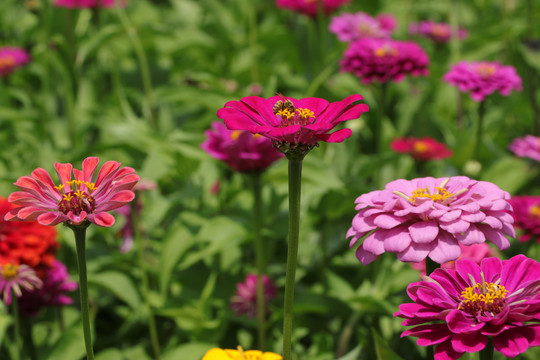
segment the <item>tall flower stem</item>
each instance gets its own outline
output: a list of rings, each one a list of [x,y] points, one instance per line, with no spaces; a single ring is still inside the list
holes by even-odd
[[[479,352],[479,360],[493,360],[494,349],[493,342],[491,337],[488,338],[488,343],[487,343],[485,348]]]
[[[12,305],[14,324],[14,340],[16,348],[14,355],[15,356],[14,360],[19,360],[21,357],[21,353],[22,349],[20,339],[20,319],[18,305],[18,299],[16,295],[12,293]]]
[[[23,316],[22,321],[22,327],[23,335],[22,333],[24,344],[24,348],[27,356],[32,360],[37,360],[38,358],[34,342],[32,331],[32,322],[33,324],[32,318]]]
[[[289,191],[289,208],[288,245],[287,260],[284,308],[283,343],[283,360],[291,360],[292,342],[293,308],[294,298],[295,277],[297,262],[299,236],[300,214],[301,186],[302,158],[299,159],[287,154],[288,161]]]
[[[481,101],[478,107],[478,115],[476,133],[475,143],[474,147],[473,158],[474,160],[478,160],[481,146],[482,142],[483,126],[485,111],[485,101]]]

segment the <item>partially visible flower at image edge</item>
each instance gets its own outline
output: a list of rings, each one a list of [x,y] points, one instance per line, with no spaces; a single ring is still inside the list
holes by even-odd
[[[514,196],[510,199],[510,203],[513,209],[514,224],[515,228],[522,231],[517,241],[526,242],[534,238],[540,243],[540,196],[525,196]]]
[[[301,13],[308,16],[312,17],[316,17],[318,14],[318,0],[276,0],[276,4],[278,8],[293,10]],[[350,0],[322,0],[323,10],[324,14],[327,15],[333,12],[342,6],[350,2]]]
[[[14,47],[6,47],[0,47],[0,77],[7,75],[11,73],[16,69],[24,65],[30,61],[30,57],[28,53],[22,48]]]
[[[510,143],[508,147],[516,156],[521,157],[527,157],[540,162],[540,137],[535,136],[531,135],[525,135],[524,137],[516,138]]]
[[[422,21],[419,23],[411,23],[409,26],[409,34],[417,34],[430,39],[431,40],[436,43],[445,43],[451,40],[452,34],[452,29],[450,25],[446,23],[439,23],[431,21]],[[458,39],[462,40],[468,36],[468,31],[460,27],[455,33]]]
[[[54,5],[58,7],[73,8],[80,8],[78,9],[87,8],[109,8],[117,6],[124,7],[126,6],[127,0],[55,0]]]
[[[248,274],[244,282],[237,283],[236,288],[236,293],[231,298],[231,308],[237,316],[244,314],[248,317],[254,318],[257,314],[257,274]],[[264,301],[266,311],[268,311],[268,304],[270,300],[276,297],[277,293],[277,288],[275,284],[267,275],[262,275],[261,280],[263,285]]]
[[[344,13],[332,17],[329,27],[329,31],[337,36],[339,41],[348,42],[363,38],[389,38],[396,25],[396,20],[391,14],[381,14],[375,17],[363,12],[358,12],[356,13]]]
[[[394,315],[405,319],[401,325],[414,326],[400,335],[418,337],[417,343],[421,346],[435,346],[434,360],[454,360],[459,358],[465,353],[477,352],[483,350],[491,337],[495,350],[507,357],[514,357],[525,352],[529,347],[540,346],[540,263],[523,255],[517,255],[508,260],[501,260],[494,257],[484,259],[480,265],[469,259],[456,261],[456,270],[446,269],[437,269],[422,281],[408,285],[407,292],[413,303],[403,303]]]
[[[42,287],[42,282],[32,268],[26,265],[19,265],[9,263],[0,265],[0,294],[4,303],[10,306],[12,299],[12,291],[17,298],[22,297],[22,289],[31,290]]]
[[[280,355],[272,352],[264,352],[257,350],[244,350],[239,345],[237,350],[229,349],[214,348],[209,350],[204,356],[201,360],[281,360],[284,358]]]
[[[419,161],[440,160],[452,156],[452,152],[446,145],[428,137],[420,138],[407,137],[403,138],[396,138],[391,142],[390,147],[393,151],[400,153],[405,153],[411,155],[414,159]]]

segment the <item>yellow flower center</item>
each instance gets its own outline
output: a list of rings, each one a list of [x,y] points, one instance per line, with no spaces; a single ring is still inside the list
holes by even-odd
[[[235,130],[231,132],[230,137],[231,139],[235,141],[239,138],[242,133],[242,130]]]
[[[392,56],[396,56],[399,54],[398,53],[397,49],[389,47],[390,46],[384,45],[386,46],[383,46],[374,50],[374,52],[375,56],[379,57]]]
[[[529,214],[534,217],[539,218],[540,218],[540,205],[538,204],[533,204],[529,209]]]
[[[95,201],[91,194],[95,189],[95,185],[96,184],[78,180],[71,180],[54,188],[60,193],[64,192],[62,199],[58,202],[59,210],[66,214],[71,211],[73,214],[78,215],[83,211],[90,214],[94,209],[94,205]],[[65,185],[67,185],[71,191],[65,192]]]
[[[418,153],[423,153],[429,150],[429,146],[426,142],[422,141],[415,141],[413,145],[413,150]]]
[[[9,263],[10,264],[5,264],[2,268],[2,270],[1,275],[4,280],[10,280],[15,278],[18,272],[19,267],[18,265]]]
[[[436,191],[435,193],[431,193],[428,187],[424,188],[420,188],[412,192],[412,195],[409,200],[413,204],[417,198],[430,198],[435,202],[442,203],[446,200],[456,195],[449,192],[446,188],[442,187],[435,187]]]
[[[14,66],[16,63],[16,61],[14,57],[10,55],[6,55],[8,56],[1,57],[0,60],[0,69],[8,68]]]
[[[467,288],[461,292],[461,301],[458,307],[458,309],[466,312],[472,315],[479,315],[484,316],[487,314],[495,315],[501,312],[502,308],[505,304],[505,298],[508,293],[504,286],[493,283],[487,283],[483,282]]]
[[[276,112],[277,116],[281,117],[282,121],[281,122],[280,127],[285,127],[293,125],[307,125],[311,123],[311,120],[314,116],[314,112],[308,109],[304,108],[298,108],[293,111],[287,108],[283,108]]]
[[[482,77],[489,77],[493,75],[496,71],[496,67],[494,65],[490,64],[478,64],[476,68],[477,73]]]

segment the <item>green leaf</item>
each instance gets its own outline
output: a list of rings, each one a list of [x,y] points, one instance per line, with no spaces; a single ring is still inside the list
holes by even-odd
[[[376,330],[372,328],[371,331],[373,336],[375,348],[378,360],[403,360],[402,358],[392,351],[387,342],[380,336]]]
[[[185,360],[199,360],[203,357],[206,352],[212,348],[217,347],[213,344],[203,343],[187,343],[179,346],[167,352],[163,355],[162,360],[176,360],[180,359]]]
[[[356,360],[360,357],[359,356],[361,350],[361,346],[359,345],[352,350],[348,353],[341,357],[335,360]]]
[[[502,189],[512,194],[516,192],[531,179],[537,174],[531,171],[526,161],[512,157],[505,157],[496,162],[481,175],[481,180],[492,182],[499,186]]]
[[[129,305],[133,309],[136,311],[140,311],[141,301],[139,294],[136,287],[131,278],[122,273],[114,271],[109,271],[90,275],[89,278],[89,284],[97,285],[105,288],[111,292],[120,299]]]
[[[65,360],[80,360],[86,353],[84,342],[84,338],[82,326],[82,321],[76,321],[71,327],[64,331],[58,342],[52,347],[50,352],[46,359],[49,360],[56,360],[60,359]]]

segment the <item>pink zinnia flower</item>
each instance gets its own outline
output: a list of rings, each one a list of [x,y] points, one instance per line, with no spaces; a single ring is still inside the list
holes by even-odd
[[[440,23],[429,21],[423,21],[419,23],[411,23],[409,26],[409,34],[417,34],[430,39],[436,43],[443,43],[448,42],[451,38],[452,34],[452,30],[449,24],[445,23]],[[467,30],[461,28],[455,33],[460,40],[466,38],[468,34]]]
[[[0,77],[7,75],[13,72],[17,68],[22,66],[30,61],[30,57],[28,53],[24,49],[15,47],[0,47]]]
[[[222,122],[216,121],[211,124],[212,129],[205,132],[206,136],[206,140],[201,144],[201,148],[213,157],[224,162],[236,171],[243,172],[260,172],[265,170],[277,160],[285,156],[277,150],[270,139],[257,134],[254,135],[247,131],[237,130],[228,130]]]
[[[235,295],[231,299],[231,308],[237,316],[244,314],[248,317],[255,317],[257,313],[257,275],[253,274],[248,274],[244,282],[237,283]],[[262,275],[261,279],[263,286],[264,296],[264,300],[266,311],[268,311],[267,307],[270,300],[276,297],[277,292],[277,288],[273,281],[266,275]]]
[[[435,360],[454,360],[460,358],[465,352],[475,352],[483,350],[491,337],[495,349],[507,357],[514,357],[526,351],[529,347],[540,345],[540,263],[523,255],[519,255],[507,260],[501,260],[495,257],[484,259],[480,266],[468,258],[456,262],[456,270],[446,269],[437,269],[423,281],[410,284],[407,290],[410,298],[415,302],[402,304],[394,315],[405,319],[402,324],[414,327],[406,331],[401,335],[418,337],[417,345],[424,346],[435,345]]]
[[[359,212],[354,218],[346,238],[352,237],[351,247],[359,240],[368,235],[356,251],[357,258],[366,266],[384,252],[394,252],[402,262],[420,262],[429,256],[432,260],[440,264],[456,260],[461,254],[459,243],[465,245],[478,244],[489,240],[502,250],[509,247],[509,242],[505,235],[515,236],[510,206],[508,202],[510,195],[492,183],[472,180],[462,175],[449,178],[434,178],[430,177],[407,180],[401,179],[388,183],[383,191],[375,191],[362,195],[356,199],[356,208]]]
[[[117,6],[124,7],[126,6],[126,0],[55,0],[54,5],[58,7],[75,8],[92,8],[96,7],[109,8]]]
[[[518,240],[521,242],[525,242],[531,240],[534,236],[540,244],[540,196],[515,196],[510,199],[510,203],[513,209],[514,225],[517,229],[521,229],[523,231]]]
[[[281,8],[293,10],[304,14],[311,17],[316,17],[318,13],[318,0],[276,0],[276,5]],[[340,7],[351,1],[349,0],[322,0],[324,13],[327,15],[333,12]]]
[[[526,135],[525,137],[519,138],[514,139],[510,145],[508,146],[509,150],[513,152],[516,156],[521,157],[527,157],[535,160],[540,162],[540,138],[532,135]]]
[[[446,145],[426,136],[422,139],[411,137],[399,138],[393,140],[390,145],[391,149],[399,153],[403,153],[410,154],[415,160],[422,161],[437,160],[447,158],[452,156],[452,151],[446,147]]]
[[[32,268],[26,265],[18,265],[10,263],[0,265],[0,294],[5,304],[7,305],[11,304],[11,296],[12,290],[16,297],[22,297],[22,289],[31,290],[42,286],[42,282]]]
[[[508,96],[513,90],[522,91],[522,83],[521,79],[513,66],[504,66],[496,62],[473,62],[461,61],[453,66],[443,77],[443,80],[452,85],[457,86],[461,92],[471,92],[470,96],[473,100],[478,102],[483,101],[485,97],[497,91],[504,96]]]
[[[400,41],[389,39],[362,38],[351,43],[345,52],[340,64],[342,71],[350,72],[360,78],[364,84],[368,84],[374,81],[382,82],[391,81],[398,82],[404,79],[406,75],[421,76],[427,76],[429,73],[428,69],[429,59],[427,55],[419,45],[413,42]]]
[[[363,12],[358,12],[356,13],[345,13],[332,17],[329,27],[329,31],[335,34],[340,41],[347,42],[353,41],[362,38],[389,38],[395,27],[396,22],[394,17],[391,15],[382,14],[374,18],[368,14]]]
[[[89,157],[82,162],[82,170],[73,169],[72,165],[68,163],[55,163],[55,168],[60,180],[60,185],[55,186],[48,172],[42,168],[38,168],[33,171],[31,176],[22,176],[15,183],[21,191],[11,193],[7,200],[18,206],[5,215],[5,220],[24,220],[37,221],[43,225],[54,225],[65,222],[78,226],[86,220],[101,226],[109,227],[113,225],[116,219],[106,212],[118,208],[132,201],[135,195],[131,190],[140,179],[130,167],[119,168],[121,164],[115,161],[107,161],[100,169],[96,179],[94,181],[94,173],[100,160],[96,157]],[[71,181],[72,171],[75,179]]]

